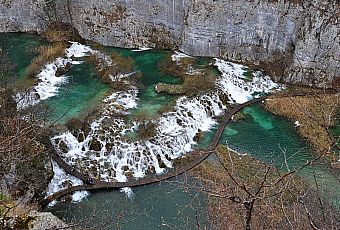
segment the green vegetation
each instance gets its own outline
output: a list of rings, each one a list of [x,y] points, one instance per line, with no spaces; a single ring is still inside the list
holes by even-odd
[[[241,112],[243,111],[240,111],[236,113],[233,117],[233,121],[245,120],[243,119],[245,119],[245,115]]]
[[[249,82],[250,82],[252,81],[254,76],[253,73],[253,69],[249,68],[247,68],[243,69],[246,71],[243,73],[243,76],[247,77],[246,78],[245,80]]]
[[[8,199],[8,196],[6,194],[0,193],[0,201],[2,201]]]

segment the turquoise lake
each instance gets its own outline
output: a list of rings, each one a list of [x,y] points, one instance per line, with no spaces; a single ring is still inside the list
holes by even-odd
[[[93,193],[86,199],[79,203],[62,202],[53,207],[48,209],[61,218],[71,222],[75,221],[90,220],[90,225],[97,226],[104,223],[108,223],[108,229],[150,229],[167,229],[174,226],[186,226],[182,229],[195,229],[197,214],[204,225],[207,217],[206,211],[207,201],[206,195],[193,190],[187,191],[177,184],[185,179],[181,177],[176,181],[168,181],[157,184],[145,186],[133,189],[133,198],[127,198],[125,194],[118,191],[102,191]],[[246,153],[265,163],[272,164],[283,170],[293,170],[303,165],[315,155],[312,148],[297,133],[292,122],[277,116],[265,110],[259,104],[242,109],[246,119],[229,123],[223,133],[220,143],[228,145],[232,149],[240,153]],[[71,118],[85,116],[95,109],[110,91],[109,87],[101,81],[96,74],[94,65],[87,63],[73,65],[67,73],[68,82],[61,86],[58,95],[43,102],[42,105],[49,107],[49,121],[63,124]],[[140,52],[133,52],[128,49],[106,47],[105,50],[108,54],[114,51],[125,57],[131,57],[134,61],[134,70],[142,73],[141,83],[142,87],[138,97],[138,107],[130,116],[137,112],[145,111],[152,115],[156,115],[158,110],[165,105],[173,103],[179,97],[155,91],[154,86],[159,83],[179,84],[179,79],[174,76],[162,74],[159,69],[159,65],[163,58],[171,52],[166,50],[155,50]],[[6,42],[9,59],[14,63],[17,81],[24,81],[25,70],[35,56],[30,50],[35,46],[48,43],[35,35],[27,34],[0,34],[0,38]],[[340,182],[329,170],[323,160],[301,171],[300,175],[308,185],[314,186],[315,177],[322,190],[323,196],[340,208]],[[202,148],[209,144],[217,128],[217,124],[211,131],[205,134],[202,141],[196,148]],[[211,60],[201,58],[196,65],[205,64]],[[335,136],[340,135],[340,130],[338,125],[333,131]]]

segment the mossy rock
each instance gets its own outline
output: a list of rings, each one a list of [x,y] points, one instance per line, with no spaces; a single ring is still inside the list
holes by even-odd
[[[61,67],[57,68],[57,70],[55,75],[58,77],[63,75],[66,74],[66,73],[71,67],[72,66],[70,62],[67,62],[65,67]]]
[[[114,144],[108,143],[107,142],[105,146],[107,150],[107,152],[109,152],[110,153],[112,149],[113,145]]]
[[[340,162],[335,162],[331,163],[332,168],[335,169],[340,170]]]
[[[193,140],[196,142],[200,142],[203,138],[203,133],[202,132],[198,132],[194,137]]]
[[[235,113],[232,120],[236,122],[237,121],[244,120],[245,119],[245,115],[241,112],[237,112],[236,115]]]
[[[169,94],[177,95],[180,94],[184,94],[185,92],[182,86],[183,85],[174,85],[162,83],[158,83],[155,87],[156,92],[161,93],[161,92],[165,92]]]
[[[129,178],[133,178],[133,172],[129,171],[128,170],[125,174],[126,177]]]
[[[66,143],[62,140],[61,140],[58,145],[58,147],[63,153],[67,153],[68,151],[68,147]]]
[[[90,150],[97,151],[101,151],[101,147],[102,147],[100,142],[98,140],[94,139],[93,138],[90,142],[89,147]]]
[[[83,142],[85,140],[85,136],[83,132],[79,132],[78,135],[78,139],[77,137],[78,142]]]
[[[82,123],[79,119],[73,118],[71,119],[66,122],[66,126],[68,129],[69,130],[72,132],[76,131],[77,132],[82,129],[83,125]]]
[[[122,166],[122,170],[125,172],[126,172],[130,169],[129,168],[126,164],[125,166]]]
[[[63,182],[62,185],[64,187],[71,187],[72,186],[72,182],[68,180],[67,180]]]
[[[219,94],[219,98],[221,102],[225,105],[227,105],[229,100],[228,95],[227,95],[223,93],[224,94]]]
[[[76,118],[72,118],[66,122],[66,126],[69,131],[75,136],[79,136],[77,135],[81,132],[83,132],[84,136],[84,138],[88,135],[91,130],[88,123],[85,121],[81,121],[80,119]]]
[[[159,167],[162,168],[167,168],[166,164],[162,161],[160,162],[159,163]]]
[[[156,171],[154,166],[149,166],[148,168],[148,172],[152,173],[152,174],[156,172]]]

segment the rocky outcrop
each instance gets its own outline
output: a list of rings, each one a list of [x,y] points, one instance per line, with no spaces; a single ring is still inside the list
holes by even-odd
[[[33,211],[28,215],[33,218],[33,220],[30,225],[30,229],[35,230],[41,230],[56,229],[61,229],[70,230],[74,229],[72,228],[51,213],[49,212],[39,212]]]
[[[155,87],[156,92],[160,93],[161,92],[165,92],[169,94],[185,94],[185,91],[181,85],[177,85],[161,83],[158,83]]]
[[[198,0],[174,0],[170,1],[158,0],[117,0],[113,1],[101,0],[8,0],[0,2],[0,31],[23,31],[32,30],[41,31],[49,20],[60,19],[70,23],[77,28],[82,37],[107,45],[126,47],[137,47],[146,46],[178,49],[191,55],[223,57],[230,60],[255,64],[263,68],[277,80],[289,83],[329,87],[335,82],[339,83],[340,69],[340,5],[338,0],[307,0]],[[55,11],[58,16],[52,19],[49,13],[51,3],[55,4]],[[43,7],[46,1],[49,7]]]

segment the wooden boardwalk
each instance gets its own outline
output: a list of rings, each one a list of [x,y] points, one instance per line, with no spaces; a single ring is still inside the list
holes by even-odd
[[[263,97],[255,98],[242,104],[240,104],[230,110],[223,116],[221,121],[212,141],[206,150],[196,150],[191,153],[193,159],[185,165],[182,166],[177,169],[172,170],[167,173],[153,176],[149,175],[143,178],[137,179],[132,179],[126,182],[106,182],[94,179],[88,184],[89,178],[80,172],[75,170],[62,159],[59,155],[55,153],[51,154],[52,159],[58,163],[67,173],[72,175],[84,181],[86,184],[74,186],[61,190],[47,197],[41,201],[41,207],[46,207],[48,203],[54,200],[76,191],[87,190],[91,190],[114,189],[126,187],[135,187],[155,183],[175,177],[182,174],[187,171],[193,168],[199,164],[203,161],[213,152],[214,152],[224,131],[225,127],[232,117],[234,115],[245,107],[267,99],[267,98],[271,96],[261,96]],[[297,93],[295,94],[288,94],[278,95],[278,97],[282,97],[305,96],[309,93]]]
[[[206,150],[196,150],[191,153],[193,159],[185,165],[177,169],[171,170],[170,172],[163,174],[151,176],[149,175],[143,178],[137,179],[133,179],[126,182],[106,182],[95,179],[92,179],[91,184],[87,184],[89,178],[66,163],[58,154],[54,153],[51,154],[52,159],[62,167],[67,173],[76,177],[84,181],[86,183],[82,185],[74,186],[61,190],[47,197],[41,201],[41,207],[46,207],[48,203],[54,200],[76,191],[87,190],[114,189],[126,187],[135,187],[155,183],[175,177],[182,174],[187,171],[193,168],[199,164],[203,161],[214,151],[217,146],[222,135],[226,125],[231,120],[232,116],[245,107],[250,105],[261,101],[267,98],[267,96],[262,96],[264,97],[257,98],[239,105],[238,105],[230,110],[223,116],[221,121],[212,141]]]

